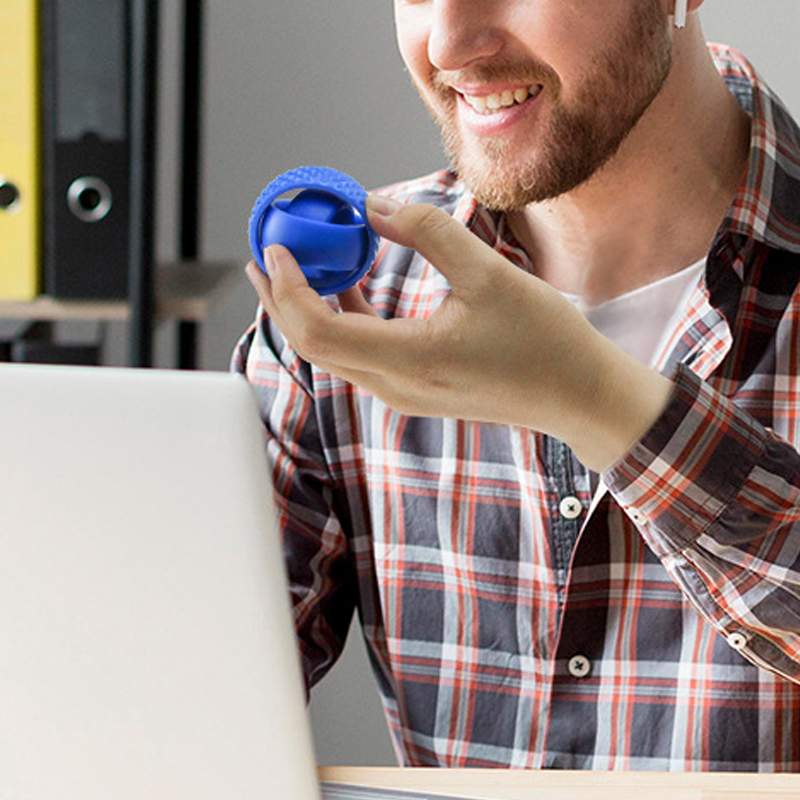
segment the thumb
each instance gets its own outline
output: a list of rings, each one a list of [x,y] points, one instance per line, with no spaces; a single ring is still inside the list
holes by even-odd
[[[468,289],[477,281],[482,285],[494,270],[508,265],[506,261],[484,242],[440,208],[427,204],[402,205],[390,198],[380,195],[370,195],[366,204],[369,221],[375,231],[381,236],[418,252],[448,279],[452,288]]]

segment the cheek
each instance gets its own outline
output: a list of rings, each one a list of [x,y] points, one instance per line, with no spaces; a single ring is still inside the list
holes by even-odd
[[[605,52],[608,42],[623,23],[624,12],[606,0],[557,0],[535,4],[520,0],[509,15],[507,28],[510,32],[507,51],[522,61],[529,58],[547,66],[560,78],[565,88],[579,82],[596,67],[599,57]],[[653,0],[616,0],[618,4],[649,2]]]

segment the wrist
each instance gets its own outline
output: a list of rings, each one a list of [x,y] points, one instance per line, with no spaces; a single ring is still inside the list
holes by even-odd
[[[578,402],[578,408],[573,418],[574,426],[564,439],[582,463],[593,471],[604,472],[620,460],[647,432],[661,415],[666,407],[674,384],[658,372],[642,364],[604,338],[594,372],[595,380],[586,382],[586,391],[582,392]]]

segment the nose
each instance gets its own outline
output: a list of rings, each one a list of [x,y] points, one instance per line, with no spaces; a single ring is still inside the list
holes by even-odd
[[[433,0],[431,27],[428,42],[428,57],[431,64],[443,72],[460,69],[477,62],[497,56],[503,46],[503,37],[498,22],[501,18],[498,3],[493,0]]]

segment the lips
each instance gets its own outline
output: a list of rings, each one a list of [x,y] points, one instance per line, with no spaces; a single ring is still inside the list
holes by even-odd
[[[505,138],[513,134],[523,123],[526,129],[533,123],[533,115],[537,114],[541,101],[545,94],[543,84],[520,85],[484,84],[450,86],[450,100],[455,99],[455,115],[452,119],[452,124],[458,124],[464,132],[468,132],[478,137]]]

